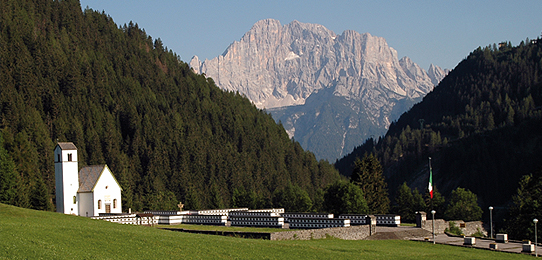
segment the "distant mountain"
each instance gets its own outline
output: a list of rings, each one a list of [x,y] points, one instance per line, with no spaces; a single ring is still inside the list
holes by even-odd
[[[427,190],[428,176],[428,157],[432,157],[433,177],[436,188],[446,196],[457,187],[467,188],[478,195],[479,202],[484,209],[488,206],[506,206],[517,191],[518,183],[521,176],[542,171],[542,162],[540,158],[542,151],[542,43],[539,39],[514,47],[505,44],[476,49],[444,78],[438,86],[391,125],[386,135],[375,144],[375,140],[369,140],[338,161],[335,165],[343,175],[350,175],[354,161],[368,152],[374,152],[383,164],[385,174],[391,191],[406,181],[409,186],[419,189],[422,193]]]
[[[220,88],[232,91],[238,91],[250,99],[257,107],[266,109],[271,112],[276,120],[282,122],[289,135],[299,141],[305,149],[313,151],[317,157],[333,160],[350,151],[363,140],[372,135],[382,135],[390,123],[432,89],[434,85],[443,78],[447,72],[432,64],[430,74],[406,57],[399,60],[396,51],[388,45],[383,38],[351,31],[346,31],[338,35],[321,25],[304,23],[295,21],[283,26],[278,20],[268,19],[259,21],[240,40],[231,44],[223,54],[211,60],[200,61],[196,55],[189,64],[198,73],[203,73],[212,78]]]

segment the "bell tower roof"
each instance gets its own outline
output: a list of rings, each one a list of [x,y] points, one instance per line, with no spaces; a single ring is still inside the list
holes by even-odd
[[[57,146],[61,148],[63,150],[77,150],[77,147],[72,143],[74,142],[58,142]]]

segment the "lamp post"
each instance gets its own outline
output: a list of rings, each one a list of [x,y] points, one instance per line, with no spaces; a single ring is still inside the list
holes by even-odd
[[[537,227],[538,219],[534,218],[536,219],[533,219],[533,221],[535,225],[535,256],[538,257],[537,250]]]
[[[493,226],[492,217],[492,213],[493,207],[491,206],[489,207],[490,213],[490,233],[491,231],[490,236],[490,238],[493,238]]]
[[[431,211],[432,215],[432,232],[433,240],[433,244],[435,244],[435,230],[434,223],[435,225],[434,220],[434,216],[436,212],[437,211],[433,210]]]

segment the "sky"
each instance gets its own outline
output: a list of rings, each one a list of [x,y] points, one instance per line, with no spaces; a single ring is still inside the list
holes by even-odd
[[[341,0],[313,1],[278,0],[271,1],[249,0],[217,0],[213,1],[197,0],[190,1],[158,0],[151,1],[133,0],[80,0],[82,9],[90,8],[108,14],[120,26],[127,24],[131,21],[135,23],[154,39],[160,38],[165,46],[180,56],[183,61],[188,62],[196,54],[201,60],[210,59],[222,54],[230,44],[240,39],[259,20],[270,18],[279,20],[283,26],[295,20],[305,23],[320,24],[338,34],[346,30],[352,30],[385,38],[389,46],[397,50],[399,58],[406,56],[426,70],[433,64],[445,68],[452,69],[471,52],[477,48],[505,41],[517,45],[528,38],[535,39],[542,35],[542,0],[501,0],[487,1],[467,0],[444,1],[437,0],[425,1],[386,1],[366,0],[348,1]]]

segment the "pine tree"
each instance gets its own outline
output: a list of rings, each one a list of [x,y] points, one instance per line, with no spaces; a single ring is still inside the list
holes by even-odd
[[[32,189],[32,193],[30,199],[31,204],[31,208],[38,210],[41,210],[48,211],[52,210],[52,206],[50,201],[49,198],[49,193],[45,184],[41,178],[36,179],[36,180]]]
[[[399,188],[396,196],[395,201],[396,205],[395,206],[394,213],[400,215],[402,221],[407,223],[411,223],[415,221],[415,214],[413,210],[413,198],[411,189],[408,186],[405,181]]]
[[[193,187],[189,187],[187,190],[187,193],[185,197],[185,209],[190,210],[198,210],[202,209],[201,207],[201,203],[198,195]]]
[[[394,211],[395,213],[400,215],[403,222],[409,223],[413,223],[415,220],[415,213],[421,211],[426,211],[426,204],[422,196],[416,187],[413,191],[407,185],[405,181],[399,188],[395,200],[396,206],[395,204]]]
[[[433,187],[433,198],[431,199],[429,192],[426,192],[424,196],[425,203],[426,207],[425,212],[428,213],[435,209],[436,212],[435,217],[438,218],[442,218],[444,217],[444,213],[446,209],[446,203],[445,198],[438,190],[435,185],[435,187]]]
[[[426,208],[426,204],[422,196],[416,187],[413,191],[412,200],[413,198],[413,203],[412,210],[415,212],[424,211]]]
[[[248,190],[245,189],[243,185],[238,188],[234,189],[232,198],[233,206],[234,207],[253,208],[254,202],[254,195],[252,191]]]
[[[0,202],[13,205],[17,196],[17,182],[15,170],[15,166],[13,161],[4,147],[4,141],[2,131],[0,131]]]
[[[521,178],[517,192],[513,197],[513,204],[510,209],[507,219],[505,221],[506,230],[512,239],[531,239],[534,235],[533,224],[532,220],[539,217],[542,213],[542,167],[533,174],[525,175]],[[541,237],[539,232],[539,241]]]
[[[212,185],[210,197],[211,200],[210,205],[210,209],[217,209],[224,208],[224,204],[217,185],[215,184],[213,185]]]
[[[388,211],[390,202],[388,197],[387,184],[385,181],[381,164],[373,154],[364,157],[363,160],[357,159],[354,164],[354,168],[351,177],[351,182],[360,187],[366,199],[370,214],[386,214]]]

